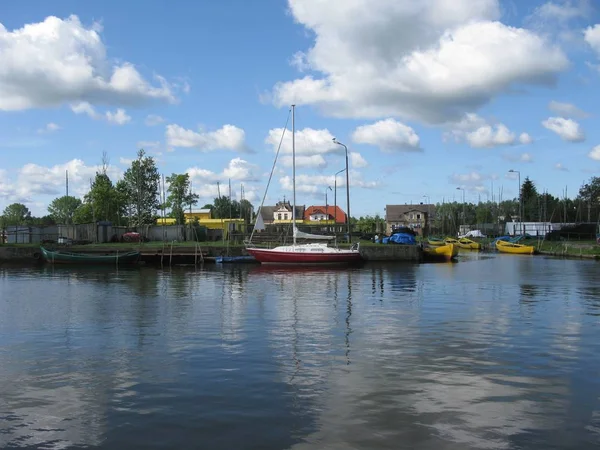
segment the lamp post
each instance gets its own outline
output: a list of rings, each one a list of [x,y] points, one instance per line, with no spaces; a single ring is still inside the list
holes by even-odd
[[[425,222],[424,220],[425,227],[423,227],[427,229],[427,235],[429,235],[429,231],[430,213],[430,197],[427,195],[423,195],[423,198],[425,198],[427,202],[427,216]]]
[[[334,232],[338,233],[337,232],[336,230],[337,226],[337,175],[347,170],[345,168],[335,173],[334,178]]]
[[[335,136],[332,141],[338,145],[343,146],[345,150],[345,157],[346,169],[345,167],[346,175],[346,185],[347,207],[347,212],[346,210],[347,218],[347,223],[348,243],[351,243],[351,228],[350,221],[351,223],[350,208],[349,183],[349,177],[348,154],[348,149],[346,145],[336,140]]]
[[[462,192],[462,200],[463,212],[462,225],[465,225],[466,219],[465,200],[465,189],[461,187],[458,187],[455,189],[463,191]],[[459,229],[459,233],[460,235],[460,231]]]
[[[329,220],[328,207],[328,198],[327,193],[328,195],[328,190],[332,190],[333,189],[329,186],[327,186],[325,190],[325,208],[326,226],[327,232],[329,231],[328,220]]]
[[[520,175],[520,171],[511,169],[510,168],[509,173],[517,173],[518,175],[518,181],[519,187],[518,185],[519,191],[519,218],[521,226],[521,234],[524,235],[524,230],[522,212],[522,199],[521,186]]]

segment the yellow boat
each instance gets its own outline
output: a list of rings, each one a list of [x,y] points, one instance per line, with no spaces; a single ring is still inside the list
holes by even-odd
[[[533,246],[529,246],[525,245],[512,243],[504,241],[496,241],[496,249],[500,252],[504,253],[517,254],[528,254],[530,255],[535,253],[535,249]]]
[[[481,248],[481,244],[470,239],[466,238],[460,238],[457,243],[458,247],[462,249],[480,250]]]
[[[444,242],[447,244],[457,244],[458,242],[458,240],[454,238],[448,237],[444,239]]]
[[[425,260],[436,261],[442,260],[443,261],[450,261],[457,256],[458,252],[458,247],[451,243],[440,246],[427,246],[423,247],[423,255]]]
[[[429,238],[427,241],[427,243],[431,246],[441,246],[445,245],[445,243],[443,239]]]

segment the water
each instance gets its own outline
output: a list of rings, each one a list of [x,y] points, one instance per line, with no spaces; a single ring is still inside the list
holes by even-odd
[[[270,449],[589,449],[600,447],[600,266],[595,262],[501,255],[470,254],[456,264],[406,265],[370,265],[357,269],[269,269],[262,266],[214,266],[203,269],[131,269],[0,268],[0,448],[82,448],[123,449],[143,448]]]

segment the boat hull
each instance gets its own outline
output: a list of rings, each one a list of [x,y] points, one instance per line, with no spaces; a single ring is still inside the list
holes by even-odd
[[[423,256],[425,261],[451,261],[457,256],[458,252],[458,248],[453,244],[448,244],[441,246],[423,247]]]
[[[463,249],[474,250],[480,250],[481,248],[481,244],[479,243],[466,238],[462,238],[458,240],[456,244],[459,248]]]
[[[443,246],[447,243],[444,242],[444,240],[432,239],[428,239],[427,243],[431,246]]]
[[[514,254],[524,254],[531,255],[535,253],[535,247],[518,244],[515,244],[502,241],[498,241],[496,244],[496,248],[499,252],[503,253]]]
[[[134,264],[138,263],[140,256],[140,252],[126,252],[119,254],[118,253],[111,255],[94,255],[90,254],[52,251],[46,249],[42,247],[41,250],[44,260],[51,264],[66,264],[89,265],[111,265]]]
[[[317,253],[307,252],[281,251],[274,249],[266,249],[248,248],[246,251],[262,264],[277,264],[304,265],[308,264],[313,265],[339,265],[360,263],[363,259],[358,251],[345,251]]]
[[[215,262],[218,263],[256,263],[257,261],[255,257],[251,255],[247,255],[249,256],[218,256],[215,258]]]

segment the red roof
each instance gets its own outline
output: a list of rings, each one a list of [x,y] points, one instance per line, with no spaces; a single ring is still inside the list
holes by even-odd
[[[335,206],[327,205],[327,210],[325,206],[311,206],[306,209],[304,215],[304,220],[310,220],[310,216],[316,214],[327,214],[330,221],[335,217],[336,223],[346,223],[346,214],[339,206],[333,207]]]

